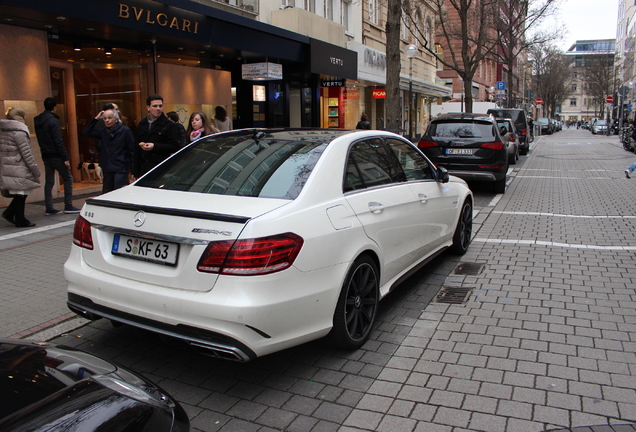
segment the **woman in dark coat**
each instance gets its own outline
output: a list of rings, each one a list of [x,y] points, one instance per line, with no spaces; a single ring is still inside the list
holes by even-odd
[[[136,162],[136,149],[135,138],[130,129],[122,124],[116,110],[106,110],[101,112],[89,123],[84,131],[84,134],[91,137],[100,139],[101,145],[99,149],[99,162],[103,172],[103,180],[102,193],[106,193],[124,186],[128,184],[129,173],[132,173]],[[95,128],[100,119],[104,121],[105,127],[97,130]]]

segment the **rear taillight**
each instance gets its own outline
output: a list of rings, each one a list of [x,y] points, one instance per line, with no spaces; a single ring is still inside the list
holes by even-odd
[[[495,150],[503,150],[504,148],[504,146],[502,142],[492,142],[488,143],[485,143],[480,146],[481,148],[485,148]]]
[[[509,141],[514,142],[516,137],[515,137],[514,133],[511,133],[509,137]]]
[[[521,136],[526,136],[527,134],[527,129],[522,129],[521,134]]]
[[[420,140],[417,147],[422,148],[439,147],[439,144],[435,142],[431,141]]]
[[[297,257],[304,242],[302,238],[291,232],[275,236],[244,240],[209,242],[197,265],[197,271],[218,274],[241,275],[262,275],[277,272],[289,268]]]
[[[73,234],[73,243],[78,246],[86,249],[93,250],[93,241],[91,231],[91,224],[85,219],[81,216],[78,216],[75,222]]]

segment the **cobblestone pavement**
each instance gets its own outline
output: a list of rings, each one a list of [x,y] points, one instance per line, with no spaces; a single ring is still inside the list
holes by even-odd
[[[379,320],[370,341],[357,352],[338,351],[318,341],[243,364],[217,360],[199,355],[177,341],[101,321],[73,329],[52,339],[114,360],[155,380],[184,404],[196,431],[448,431],[537,432],[547,430],[586,432],[635,432],[636,412],[636,229],[635,180],[626,180],[623,171],[636,157],[621,148],[616,137],[599,137],[582,130],[566,130],[535,142],[530,154],[513,167],[509,190],[476,216],[476,234],[468,253],[461,258],[443,255],[423,269],[381,303]],[[64,303],[63,286],[47,298],[45,288],[30,290],[22,276],[32,278],[32,285],[46,285],[46,275],[61,271],[46,258],[67,253],[71,235],[3,248],[5,231],[0,228],[0,254],[3,278],[11,276],[22,295],[28,292],[35,307]],[[430,301],[441,290],[468,294],[464,303],[446,304]],[[3,335],[34,335],[28,320],[12,327],[1,319]],[[43,270],[19,267],[37,254]],[[3,310],[14,313],[14,307],[4,304]]]

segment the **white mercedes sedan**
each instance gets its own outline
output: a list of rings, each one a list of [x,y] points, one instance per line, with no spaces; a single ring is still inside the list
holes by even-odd
[[[184,340],[206,354],[242,362],[326,336],[336,345],[348,349],[360,348],[370,336],[378,311],[378,302],[400,282],[447,248],[458,254],[466,253],[472,234],[473,196],[465,182],[434,166],[413,144],[392,132],[324,129],[247,129],[207,136],[181,150],[131,185],[87,201],[75,223],[72,250],[63,270],[68,283],[68,307],[86,319],[104,318]]]

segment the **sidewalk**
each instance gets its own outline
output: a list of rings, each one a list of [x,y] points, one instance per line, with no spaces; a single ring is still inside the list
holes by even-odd
[[[25,214],[28,219],[37,225],[32,228],[17,228],[3,219],[0,222],[0,275],[2,282],[0,289],[3,300],[0,304],[0,337],[8,337],[21,338],[30,337],[41,340],[46,340],[73,329],[87,322],[69,311],[66,305],[66,283],[63,276],[63,265],[67,258],[71,246],[73,225],[78,214],[61,214],[50,216],[44,216],[45,207],[43,202],[26,203]],[[80,209],[87,198],[98,195],[101,190],[101,185],[93,185],[74,189],[74,205]],[[63,197],[53,201],[58,209],[63,209]]]

